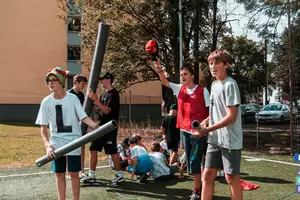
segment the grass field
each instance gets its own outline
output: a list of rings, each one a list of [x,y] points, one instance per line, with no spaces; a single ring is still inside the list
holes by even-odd
[[[31,199],[35,200],[42,199],[57,199],[54,174],[47,172],[51,170],[49,164],[40,168],[34,166],[34,161],[45,153],[45,150],[40,135],[39,128],[33,126],[8,125],[0,124],[0,199],[7,200]],[[193,186],[192,180],[189,176],[182,180],[175,179],[167,182],[162,182],[156,183],[150,179],[146,184],[141,184],[129,179],[126,173],[127,183],[119,187],[81,187],[81,199],[92,200],[107,200],[111,199],[116,200],[122,199],[149,200],[155,200],[159,199],[166,200],[174,200],[185,199],[190,193]],[[244,191],[244,200],[277,200],[286,195],[295,192],[296,169],[300,167],[286,164],[275,163],[266,161],[250,162],[243,158],[241,169],[241,178],[252,183],[259,184],[260,187],[256,190],[250,191]],[[215,189],[214,200],[225,200],[230,199],[228,186],[224,179],[217,179]],[[292,163],[293,159],[289,156],[275,156],[262,153],[244,151],[243,155],[274,160],[279,160]],[[97,169],[97,177],[102,179],[109,180],[113,178],[114,172],[107,168]],[[136,129],[130,131],[144,131],[144,135],[151,138],[151,129],[140,130]],[[300,199],[300,195],[293,194],[283,199],[292,200]],[[72,199],[71,194],[70,181],[67,184],[67,199]],[[102,160],[98,166],[102,166],[107,165],[107,160]],[[123,136],[129,134],[128,130],[122,132]],[[100,155],[99,158],[105,159],[104,155]],[[157,133],[155,129],[153,134]]]

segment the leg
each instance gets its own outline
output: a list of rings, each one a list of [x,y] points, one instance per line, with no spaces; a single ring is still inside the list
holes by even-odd
[[[93,171],[97,170],[96,169],[97,161],[97,151],[90,151],[90,160],[89,169]]]
[[[84,164],[85,158],[85,145],[82,145],[81,150],[81,169],[80,174],[84,174],[84,166],[85,162]]]
[[[226,180],[229,185],[230,190],[231,194],[231,199],[234,200],[242,200],[243,198],[243,194],[240,182],[240,177],[239,175],[235,175],[225,174],[225,176]]]
[[[207,148],[205,163],[205,168],[203,174],[203,179],[202,196],[201,200],[210,200],[213,198],[214,188],[214,184],[218,168],[223,168],[223,166],[221,152],[221,148],[215,145],[213,145],[209,144]]]
[[[112,132],[111,132],[104,145],[105,153],[111,155],[114,165],[114,167],[116,171],[116,177],[112,182],[113,185],[117,185],[121,183],[125,182],[121,168],[120,159],[119,154],[117,150],[117,130]]]
[[[56,173],[56,185],[58,193],[58,199],[61,200],[65,200],[66,198],[66,186],[65,173]]]
[[[68,170],[71,177],[72,188],[73,196],[74,200],[79,200],[80,194],[80,187],[79,172],[81,168],[81,156],[67,156],[68,158]]]
[[[105,142],[105,138],[99,138],[101,139],[97,139],[91,142],[90,150],[90,154],[89,171],[89,177],[91,178],[95,178],[95,173],[97,162],[98,155],[97,154],[98,151],[101,152]]]
[[[66,162],[67,159],[66,156],[63,156],[53,161],[52,162],[52,170],[56,175],[56,185],[57,189],[58,197],[59,200],[65,200],[66,198],[66,181],[65,177],[66,167],[67,163]]]
[[[193,174],[194,184],[194,188],[200,189],[202,185],[201,180],[201,174]]]
[[[203,142],[204,140],[200,138],[192,138],[190,139],[191,145],[190,163],[191,169],[191,173],[193,174],[194,182],[194,192],[198,194],[200,193],[201,188],[202,184],[201,179],[201,165],[203,154]]]
[[[178,155],[178,152],[176,151],[172,151],[170,159],[170,164],[169,162],[170,165],[174,163],[175,162]]]
[[[79,200],[80,194],[80,183],[79,176],[78,172],[69,172],[69,173],[71,177],[72,186],[73,196],[74,200]]]
[[[226,180],[229,185],[230,190],[231,194],[231,199],[234,200],[242,200],[243,198],[243,194],[242,189],[240,183],[240,175],[239,177],[240,171],[241,153],[241,149],[237,150],[231,150],[223,148],[221,150],[222,154],[222,158],[224,167],[224,171]]]
[[[214,184],[217,171],[217,169],[211,168],[206,168],[204,169],[203,178],[202,195],[201,200],[212,200],[214,191]]]
[[[111,155],[114,165],[116,171],[121,171],[121,166],[120,161],[119,154],[113,154]]]
[[[170,165],[176,162],[178,155],[178,149],[179,143],[178,141],[174,141],[169,143],[171,143],[171,145],[172,155],[170,159]]]

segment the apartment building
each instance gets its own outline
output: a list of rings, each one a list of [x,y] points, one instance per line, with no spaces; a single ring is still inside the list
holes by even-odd
[[[44,77],[47,70],[52,67],[61,66],[71,72],[68,82],[68,87],[72,87],[72,75],[83,73],[88,76],[84,71],[78,61],[80,58],[80,39],[79,35],[81,27],[80,18],[80,11],[75,7],[68,12],[68,24],[55,16],[61,12],[57,6],[57,0],[46,0],[42,2],[39,0],[32,0],[28,1],[20,0],[10,0],[2,3],[0,9],[0,63],[1,67],[0,80],[0,121],[31,121],[35,119],[39,108],[40,103],[45,96],[50,93],[44,82]],[[133,119],[161,118],[161,103],[162,99],[161,84],[157,81],[134,85],[126,90],[121,97],[121,117],[125,119]]]

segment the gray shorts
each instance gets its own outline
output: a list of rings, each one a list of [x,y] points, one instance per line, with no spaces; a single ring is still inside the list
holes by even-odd
[[[217,145],[208,144],[205,163],[205,168],[208,168],[223,169],[226,174],[229,174],[236,175],[240,174],[241,152],[241,149],[235,150],[234,150],[223,148]]]

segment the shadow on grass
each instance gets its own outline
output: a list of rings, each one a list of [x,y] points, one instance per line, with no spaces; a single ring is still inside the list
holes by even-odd
[[[144,196],[145,197],[157,199],[174,200],[184,199],[188,197],[191,193],[191,189],[181,188],[168,188],[167,186],[177,185],[178,179],[174,178],[173,180],[162,182],[156,182],[152,180],[147,181],[147,183],[140,183],[131,181],[127,181],[126,184],[122,185],[117,188],[112,188],[107,190],[107,192],[111,192],[130,195],[140,196],[140,197]]]
[[[242,179],[250,181],[255,181],[265,183],[281,184],[290,184],[295,182],[288,181],[283,179],[276,178],[266,177],[248,176],[245,176],[247,177],[242,177]]]
[[[215,196],[214,195],[213,200],[229,200],[232,198],[228,197],[219,196]]]

